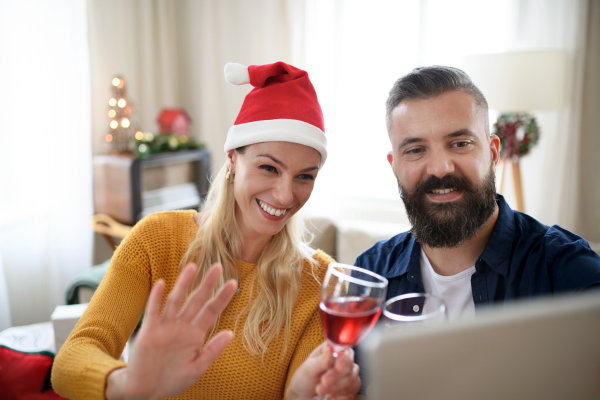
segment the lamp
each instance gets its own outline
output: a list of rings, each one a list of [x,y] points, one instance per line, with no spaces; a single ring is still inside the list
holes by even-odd
[[[566,55],[564,51],[534,51],[532,52],[512,52],[489,54],[465,55],[462,59],[462,69],[469,75],[485,96],[488,102],[489,108],[503,112],[522,113],[524,114],[513,114],[536,120],[524,112],[561,109],[564,103],[566,64]],[[520,171],[518,145],[513,152],[508,151],[501,153],[500,178],[500,185],[499,192],[503,192],[504,173],[509,157],[511,162],[518,210],[524,211]]]

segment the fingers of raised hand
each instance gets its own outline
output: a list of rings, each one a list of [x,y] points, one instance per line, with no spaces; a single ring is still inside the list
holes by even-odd
[[[180,318],[185,321],[191,321],[198,313],[209,299],[222,274],[222,267],[218,264],[214,264],[203,278],[201,284],[191,293],[181,314]]]
[[[230,331],[221,331],[212,338],[204,347],[195,363],[196,371],[198,375],[203,375],[212,362],[213,362],[222,354],[233,338],[233,333]]]
[[[155,284],[151,290],[147,303],[144,318],[144,325],[155,325],[160,315],[161,301],[165,288],[165,282],[160,278]]]
[[[204,331],[210,327],[225,308],[233,296],[237,285],[235,280],[229,280],[218,290],[214,297],[207,301],[203,308],[198,312],[191,322],[191,326],[196,326]]]
[[[179,276],[172,291],[168,295],[163,315],[161,321],[167,323],[175,320],[187,293],[192,285],[193,279],[197,269],[196,265],[190,262],[183,270]]]

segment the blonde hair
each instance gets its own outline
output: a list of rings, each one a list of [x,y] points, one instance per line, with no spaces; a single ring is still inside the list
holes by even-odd
[[[315,276],[314,269],[317,265],[307,244],[307,234],[302,220],[295,214],[285,225],[282,230],[272,237],[258,259],[251,292],[257,287],[258,291],[256,299],[249,304],[240,314],[249,313],[243,328],[243,344],[251,354],[265,356],[270,343],[278,336],[282,326],[284,326],[284,345],[282,357],[286,350],[290,335],[292,310],[301,287],[301,278],[304,261],[308,260],[312,269],[312,275]],[[241,253],[241,240],[235,216],[234,183],[230,184],[226,181],[227,165],[225,163],[214,179],[202,209],[203,212],[197,235],[182,258],[180,269],[190,262],[197,263],[199,270],[194,281],[193,288],[198,285],[213,263],[220,263],[223,267],[222,282],[232,278],[238,279],[236,261]],[[242,154],[245,148],[235,150]]]

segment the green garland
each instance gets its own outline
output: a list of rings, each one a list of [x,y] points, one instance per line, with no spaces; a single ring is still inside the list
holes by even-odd
[[[536,120],[532,115],[525,113],[506,113],[500,115],[497,121],[494,125],[494,129],[493,134],[500,138],[500,151],[502,156],[509,158],[513,156],[521,157],[529,153],[534,146],[538,143],[540,135],[540,130]],[[520,137],[520,132],[524,134]]]
[[[166,134],[153,134],[148,132],[143,134],[143,138],[136,140],[136,153],[137,157],[142,159],[147,158],[151,155],[154,154],[167,151],[175,151],[202,148],[204,145],[199,144],[192,138],[187,136],[170,133]]]

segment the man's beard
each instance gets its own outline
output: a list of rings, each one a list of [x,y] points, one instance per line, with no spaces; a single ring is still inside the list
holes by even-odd
[[[433,176],[418,184],[412,191],[405,188],[398,182],[400,194],[405,206],[410,221],[412,225],[411,233],[419,242],[433,248],[451,248],[461,245],[474,236],[495,211],[496,203],[495,175],[492,166],[480,187],[475,187],[466,177],[458,177],[450,174],[440,178]],[[427,193],[440,188],[463,190],[462,199],[446,202],[433,202],[427,199]]]

